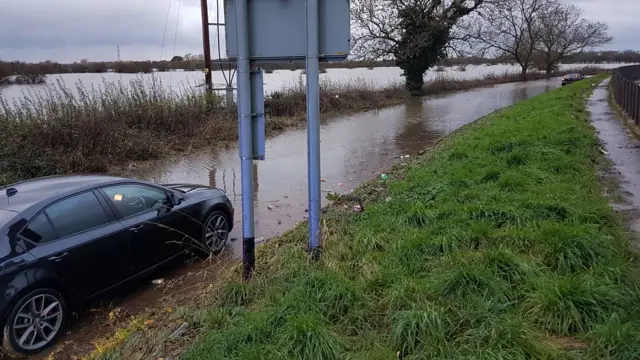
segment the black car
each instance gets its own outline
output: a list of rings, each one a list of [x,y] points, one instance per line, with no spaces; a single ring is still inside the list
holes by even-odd
[[[569,73],[571,74],[567,74],[562,77],[562,83],[561,81],[562,86],[584,79],[586,77],[582,74],[578,73]]]
[[[205,186],[182,184],[158,185],[130,179],[106,176],[55,176],[35,179],[0,187],[0,308],[3,350],[9,354],[26,355],[38,353],[56,341],[72,309],[112,289],[148,274],[182,254],[199,252],[204,254],[219,253],[224,247],[233,225],[233,206],[222,190]]]

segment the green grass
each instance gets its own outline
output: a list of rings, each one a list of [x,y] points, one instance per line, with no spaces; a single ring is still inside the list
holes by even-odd
[[[583,106],[599,76],[522,102],[465,127],[405,166],[392,169],[390,181],[374,180],[356,191],[368,203],[363,213],[348,212],[338,205],[328,210],[324,225],[324,252],[321,261],[310,262],[305,251],[306,231],[304,224],[258,249],[256,276],[249,284],[240,281],[239,271],[178,313],[197,328],[198,337],[181,355],[182,360],[225,359],[360,359],[365,360],[402,359],[631,359],[640,357],[640,288],[636,276],[638,266],[631,252],[623,225],[609,206],[596,172],[604,164],[596,136]],[[120,348],[118,358],[133,358]]]

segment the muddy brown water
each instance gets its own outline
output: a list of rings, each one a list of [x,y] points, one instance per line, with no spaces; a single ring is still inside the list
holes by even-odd
[[[344,194],[350,192],[363,182],[377,176],[407,155],[413,156],[420,150],[456,129],[478,118],[527,98],[558,87],[560,83],[559,78],[525,83],[515,83],[416,100],[405,105],[333,119],[321,127],[321,177],[327,182],[323,182],[323,206],[328,202],[324,197],[328,191]],[[305,219],[307,204],[307,178],[306,129],[299,129],[268,139],[266,146],[266,160],[254,162],[254,175],[255,237],[267,239],[290,229],[298,222]],[[236,147],[216,152],[206,151],[179,158],[170,159],[159,163],[150,171],[140,177],[159,183],[185,182],[215,186],[225,190],[236,208],[236,222],[231,238],[242,239],[240,161]],[[229,248],[236,257],[241,253],[241,240],[230,242]]]
[[[452,131],[496,110],[558,87],[561,79],[551,79],[524,83],[515,83],[415,100],[403,106],[332,119],[321,127],[321,168],[324,189],[341,193],[348,193],[364,181],[375,177],[401,160],[399,156],[415,154]],[[164,285],[140,284],[109,299],[105,304],[80,315],[54,348],[31,358],[35,360],[48,359],[75,359],[92,351],[95,340],[112,334],[130,318],[149,309],[177,306],[205,284],[213,282],[221,265],[197,262],[155,274],[155,278],[164,278]],[[306,129],[297,129],[267,140],[265,161],[255,161],[254,170],[256,237],[269,238],[287,231],[306,217],[307,188]],[[241,199],[240,164],[237,147],[225,150],[206,151],[153,163],[152,171],[136,176],[159,183],[186,182],[216,186],[225,190],[236,208],[236,225],[231,237],[241,239]],[[241,253],[241,240],[229,243],[230,252],[218,260],[223,264]],[[110,319],[114,313],[121,314],[114,319]],[[323,198],[323,206],[329,202]]]

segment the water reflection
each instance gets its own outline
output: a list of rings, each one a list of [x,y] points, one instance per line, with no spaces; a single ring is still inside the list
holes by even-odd
[[[401,130],[395,138],[396,142],[396,146],[402,153],[410,153],[417,147],[424,146],[434,135],[427,131],[427,124],[429,121],[429,115],[427,109],[427,102],[420,99],[413,99],[413,101],[408,102],[405,106],[404,122],[402,122]]]
[[[225,191],[230,198],[235,198],[241,196],[240,172],[236,173],[236,168],[222,168],[219,170],[214,166],[209,172],[209,179],[208,186],[217,187]],[[253,163],[253,173],[254,201],[258,200],[258,195],[260,191],[259,170],[259,164],[256,162]]]
[[[493,111],[556,87],[560,84],[555,78],[549,81],[535,81],[524,84],[510,84],[425,99],[415,99],[402,106],[335,119],[321,127],[321,170],[324,194],[329,191],[348,193],[363,181],[370,179],[399,161],[400,155],[412,154],[457,128]],[[256,237],[270,237],[286,231],[306,216],[307,188],[306,130],[302,129],[285,133],[268,140],[266,147],[266,160],[254,163],[254,197],[256,224]],[[155,182],[185,182],[207,184],[224,189],[236,207],[236,226],[231,236],[241,238],[241,204],[240,163],[236,148],[214,152],[207,151],[160,163],[143,177]],[[236,254],[240,254],[240,241],[232,242],[232,249]]]
[[[524,99],[528,98],[528,88],[526,87],[519,87],[512,92],[512,102],[515,103]]]

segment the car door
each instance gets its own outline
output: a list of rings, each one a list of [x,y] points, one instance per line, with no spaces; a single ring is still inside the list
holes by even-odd
[[[42,266],[49,268],[80,295],[86,298],[97,294],[127,279],[132,276],[130,248],[128,242],[128,234],[117,220],[104,201],[100,201],[93,191],[87,191],[52,203],[33,218],[19,234],[30,246],[29,252],[36,257]]]
[[[104,187],[101,191],[118,216],[122,225],[130,231],[130,241],[134,273],[138,274],[163,263],[178,255],[184,251],[184,234],[181,230],[180,224],[188,220],[183,213],[175,209],[167,193],[164,189],[137,183],[126,183]]]

